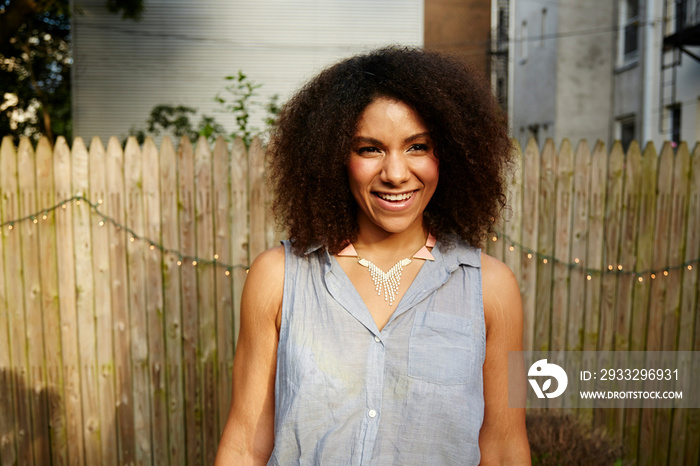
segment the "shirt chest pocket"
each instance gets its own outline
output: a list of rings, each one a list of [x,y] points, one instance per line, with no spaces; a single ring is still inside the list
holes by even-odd
[[[477,343],[474,339],[471,321],[465,317],[434,312],[418,312],[415,317],[409,342],[408,375],[421,380],[438,384],[453,385],[467,383],[475,365],[475,347]]]

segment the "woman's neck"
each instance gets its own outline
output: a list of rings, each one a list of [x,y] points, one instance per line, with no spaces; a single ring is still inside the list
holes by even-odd
[[[378,266],[379,262],[392,264],[401,259],[412,256],[425,244],[428,233],[423,226],[422,222],[414,224],[404,231],[395,233],[385,231],[372,223],[365,225],[360,220],[359,230],[357,239],[353,244],[359,255],[375,262]]]

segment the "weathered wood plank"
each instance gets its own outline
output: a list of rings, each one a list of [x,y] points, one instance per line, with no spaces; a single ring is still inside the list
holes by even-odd
[[[646,346],[646,331],[648,323],[647,313],[652,280],[648,271],[652,266],[654,224],[655,218],[657,174],[657,153],[653,143],[649,143],[646,147],[642,156],[641,169],[639,207],[639,217],[637,225],[636,254],[635,272],[638,279],[633,291],[633,300],[629,339],[629,351],[643,351]],[[640,446],[642,435],[642,414],[646,409],[626,409],[624,442],[628,459],[636,463],[643,452]]]
[[[265,217],[266,207],[264,172],[264,159],[265,153],[260,140],[257,136],[253,140],[249,149],[248,160],[249,166],[250,212],[249,216],[250,222],[250,250],[249,254],[251,261],[267,248],[267,230]]]
[[[90,205],[78,199],[73,207],[73,234],[75,270],[77,284],[76,295],[77,320],[79,339],[79,352],[81,372],[82,413],[84,426],[85,458],[86,464],[102,464],[101,426],[99,412],[99,396],[97,376],[96,341],[97,336],[95,327],[93,270],[92,263],[92,241],[90,229],[91,211]],[[81,138],[76,138],[73,144],[71,164],[71,175],[74,194],[85,195],[89,189],[89,164],[87,148]]]
[[[20,464],[33,464],[34,458],[32,444],[31,414],[30,409],[31,401],[27,347],[27,324],[25,314],[25,305],[23,293],[24,283],[23,277],[24,269],[21,252],[22,239],[28,228],[35,227],[26,221],[11,224],[5,229],[4,248],[5,283],[6,289],[7,311],[9,319],[9,335],[13,385],[14,408],[17,450],[17,459]],[[21,218],[20,208],[17,157],[14,147],[10,146],[10,150],[1,151],[0,174],[2,178],[2,204],[3,224]]]
[[[218,400],[216,378],[217,346],[215,288],[214,266],[201,264],[196,267],[198,288],[197,299],[199,322],[199,362],[201,373],[202,417],[208,421],[202,424],[203,445],[202,460],[205,464],[214,464],[219,439],[218,416]],[[194,159],[196,230],[196,256],[211,262],[214,256],[214,228],[212,202],[212,154],[205,137],[201,136],[197,142]]]
[[[64,398],[64,386],[63,382],[60,313],[58,297],[58,279],[56,225],[56,211],[45,211],[38,225],[39,249],[41,264],[40,272],[41,280],[41,297],[43,314],[45,355],[46,359],[45,367],[48,386],[47,396],[50,420],[49,426],[52,464],[59,465],[68,464],[67,426]],[[41,138],[36,149],[36,173],[37,197],[40,208],[48,209],[54,205],[55,199],[53,168],[53,150],[46,138]]]
[[[583,263],[585,268],[598,271],[603,270],[604,223],[606,195],[607,165],[607,156],[604,144],[598,140],[593,151],[591,162],[591,185],[589,197],[589,232],[587,254],[586,259]],[[601,288],[602,277],[600,272],[592,272],[587,274],[586,295],[586,306],[584,318],[584,350],[594,350],[598,349],[599,335]]]
[[[615,310],[614,351],[628,351],[630,346],[629,340],[633,308],[632,304],[633,292],[635,286],[638,282],[631,272],[635,269],[636,241],[636,236],[639,217],[642,159],[641,152],[638,144],[634,140],[629,147],[624,168],[624,191],[622,195],[622,213],[620,231],[619,264],[624,272],[618,279],[618,289]]]
[[[614,346],[614,339],[615,311],[617,299],[617,289],[620,269],[619,248],[622,218],[622,199],[624,176],[624,160],[625,156],[620,141],[615,141],[608,158],[608,163],[605,212],[603,255],[604,270],[602,277],[602,287],[600,313],[598,351],[612,351]],[[613,409],[597,409],[595,413],[595,422],[598,427],[607,428],[610,435],[620,441],[621,432],[616,432],[613,428],[616,422],[622,423],[622,418],[617,417],[624,414],[623,410]]]
[[[507,205],[510,210],[505,224],[504,231],[509,240],[506,240],[505,262],[513,272],[519,284],[522,282],[522,253],[519,246],[522,242],[523,208],[523,156],[519,145],[517,141],[512,139],[514,166],[507,183]]]
[[[26,461],[26,454],[18,449],[18,436],[17,401],[14,387],[15,379],[14,359],[12,353],[18,345],[12,342],[12,338],[17,339],[15,332],[16,322],[15,312],[17,290],[12,286],[17,274],[10,266],[12,262],[11,257],[17,246],[18,236],[14,229],[14,225],[5,225],[0,233],[2,240],[2,247],[0,254],[2,261],[0,274],[2,293],[0,297],[0,329],[8,338],[0,338],[0,369],[2,373],[1,387],[4,391],[0,396],[0,407],[3,411],[0,422],[0,459],[3,465],[14,465],[22,460]],[[18,211],[13,206],[16,195],[16,155],[11,136],[3,137],[0,147],[0,225],[17,218]],[[23,338],[25,334],[23,330],[19,336]],[[20,341],[19,348],[23,347]]]
[[[586,274],[583,347],[584,351],[592,351],[597,350],[599,337],[600,309],[604,242],[604,228],[607,167],[607,154],[604,145],[601,141],[597,141],[591,157],[589,205],[588,210],[588,240],[586,258],[581,262]],[[580,410],[581,417],[592,423],[594,419],[595,410],[591,408],[585,408]]]
[[[100,435],[102,458],[102,465],[109,466],[118,464],[117,427],[115,413],[116,405],[115,382],[115,357],[113,351],[113,325],[111,303],[111,276],[109,250],[109,229],[102,216],[95,212],[90,216],[90,226],[93,245],[92,252],[92,264],[94,284],[94,308],[96,340],[95,344],[98,375]],[[89,150],[89,186],[88,199],[101,210],[107,193],[105,150],[99,138],[93,137]]]
[[[146,303],[145,260],[146,242],[137,239],[144,236],[143,192],[142,158],[139,146],[134,137],[129,137],[124,152],[124,174],[126,205],[126,224],[135,234],[128,233],[127,251],[128,301],[130,324],[130,341],[131,345],[134,423],[135,460],[137,464],[148,464],[152,463],[151,438],[151,426],[150,387]]]
[[[552,303],[551,298],[553,275],[553,266],[551,258],[554,254],[555,237],[556,195],[556,150],[551,139],[546,140],[541,156],[540,179],[539,183],[538,232],[537,251],[539,255],[537,259],[537,277],[535,307],[535,349],[546,351],[551,349],[551,323]]]
[[[586,275],[582,270],[581,265],[586,256],[588,237],[588,217],[590,185],[591,154],[586,140],[581,140],[577,147],[574,160],[574,185],[571,239],[571,259],[576,266],[571,273],[569,293],[569,310],[567,330],[566,349],[572,351],[579,351],[583,349],[584,335],[583,337],[585,301]]]
[[[245,281],[247,268],[250,263],[249,248],[249,240],[250,234],[248,218],[248,154],[242,140],[238,138],[233,142],[230,167],[231,189],[231,262],[234,268],[232,272],[233,280],[233,303],[234,315],[233,320],[234,330],[234,349],[238,338],[240,319],[240,309],[242,289]],[[232,372],[232,363],[228,372]]]
[[[217,355],[218,361],[218,384],[217,388],[219,425],[216,434],[220,436],[224,427],[230,407],[232,390],[232,366],[234,347],[234,336],[232,296],[233,289],[231,271],[218,266],[214,271],[215,275],[215,288],[216,292],[215,301]],[[231,249],[230,244],[232,220],[230,216],[231,203],[229,182],[230,164],[230,158],[226,142],[223,137],[219,137],[216,142],[212,161],[213,175],[212,179],[214,226],[214,248],[216,260],[231,265]]]
[[[663,271],[668,267],[668,255],[669,229],[671,217],[674,154],[670,144],[666,143],[663,147],[659,159],[656,212],[652,266],[654,270]],[[657,430],[659,423],[666,423],[664,410],[648,409],[643,411],[642,418],[642,431],[641,444],[642,452],[639,456],[640,462],[651,464],[666,464],[670,429],[666,430],[663,435]],[[659,351],[663,349],[662,333],[664,316],[666,307],[666,294],[668,287],[668,278],[660,271],[652,284],[646,351]],[[654,419],[659,415],[663,417],[658,420]]]
[[[688,213],[688,226],[686,242],[686,261],[694,260],[700,257],[700,143],[696,143],[691,158],[691,176]],[[700,294],[696,292],[694,298],[692,291],[684,293],[681,308],[681,333],[679,339],[679,350],[687,350],[700,351]],[[687,438],[684,455],[685,464],[698,464],[700,460],[700,409],[690,409],[687,414],[686,434]],[[689,270],[684,271],[683,290],[698,290],[700,283],[698,271],[700,264],[694,263]],[[690,323],[695,320],[694,325]]]
[[[79,338],[76,305],[76,282],[72,227],[73,203],[66,201],[56,213],[56,234],[61,246],[57,249],[58,269],[60,273],[59,288],[59,300],[61,323],[61,338],[63,354],[64,388],[65,395],[69,464],[84,464],[84,440],[81,403],[80,358],[78,344]],[[55,196],[58,201],[65,200],[72,196],[70,150],[65,140],[59,137],[54,148],[53,164],[55,188]]]
[[[21,228],[22,240],[22,257],[24,277],[24,287],[23,292],[25,303],[27,351],[29,369],[27,390],[30,397],[31,433],[34,461],[37,465],[50,463],[49,421],[47,398],[48,389],[45,376],[43,328],[41,304],[41,286],[38,232],[38,223],[41,217],[35,217],[30,221],[24,221]],[[36,170],[34,153],[30,139],[22,138],[18,149],[19,201],[19,212],[22,217],[33,215],[37,212]]]
[[[571,261],[571,237],[573,206],[573,201],[574,152],[568,139],[564,139],[559,151],[555,175],[556,179],[555,209],[554,253],[558,262],[552,265],[553,269],[552,300],[552,338],[551,349],[557,351],[566,350],[567,322],[570,277],[571,271],[568,265]]]
[[[197,300],[197,283],[196,270],[192,263],[193,258],[196,254],[196,234],[194,189],[194,159],[192,146],[187,136],[180,139],[178,151],[178,192],[180,251],[184,256],[180,267],[182,303],[182,322],[184,385],[186,453],[188,465],[202,461],[202,435],[201,396],[201,374],[197,352],[199,335]]]
[[[624,171],[624,191],[622,195],[622,213],[620,231],[620,240],[619,263],[623,268],[623,274],[618,277],[617,297],[615,307],[615,324],[613,345],[615,351],[629,351],[629,340],[633,309],[632,304],[634,287],[639,283],[633,273],[635,267],[636,239],[640,198],[641,174],[641,166],[642,162],[640,148],[634,140],[628,149]],[[636,440],[628,439],[629,434],[625,426],[626,411],[632,410],[614,409],[608,413],[614,417],[609,428],[611,432],[616,432],[621,436],[622,441],[632,446],[628,451],[628,455],[633,452],[636,459]],[[638,428],[634,428],[631,435],[638,437]],[[638,417],[638,408],[634,408]],[[623,383],[623,389],[627,386]]]
[[[136,457],[134,409],[134,400],[132,391],[131,342],[127,270],[126,255],[126,232],[118,226],[108,224],[111,274],[111,305],[113,320],[113,338],[116,374],[116,416],[118,423],[119,464],[133,463]],[[116,137],[111,137],[108,143],[106,156],[107,180],[107,193],[104,203],[105,213],[119,225],[125,225],[124,157],[123,151]]]
[[[166,373],[166,386],[168,405],[169,464],[186,465],[185,424],[183,382],[182,340],[181,281],[177,263],[179,259],[175,254],[167,253],[163,255],[163,298],[165,329]],[[177,176],[177,159],[175,150],[169,138],[165,137],[161,143],[160,158],[160,187],[162,244],[165,249],[176,251],[180,249],[179,230]]]
[[[168,410],[165,378],[166,374],[165,344],[164,340],[165,328],[163,306],[163,284],[162,253],[156,246],[161,244],[161,224],[160,171],[158,149],[151,138],[147,138],[142,148],[143,185],[144,233],[149,242],[144,243],[149,247],[145,252],[146,294],[146,313],[148,340],[148,350],[150,377],[149,397],[151,402],[150,416],[152,433],[152,456],[154,464],[168,464]]]
[[[538,234],[538,222],[540,166],[540,154],[535,140],[531,138],[526,145],[524,156],[523,208],[529,215],[523,215],[523,221],[522,238],[524,247],[533,251],[537,250]],[[534,254],[523,251],[522,280],[520,284],[523,306],[524,333],[523,338],[523,349],[527,351],[539,349],[541,342],[535,342],[535,307],[537,276],[537,260]]]
[[[598,347],[602,351],[609,351],[613,349],[614,329],[617,284],[618,280],[620,226],[622,222],[622,201],[624,166],[624,153],[620,142],[616,140],[608,158],[608,164],[604,228],[603,260],[604,270],[602,278],[602,287]]]
[[[681,143],[676,152],[674,163],[671,199],[671,210],[668,251],[668,262],[670,266],[677,266],[685,260],[686,237],[686,226],[688,202],[688,194],[691,171],[690,156],[686,143]],[[678,345],[683,274],[684,270],[676,267],[669,269],[666,281],[668,282],[662,332],[662,350],[667,351],[678,351]],[[681,464],[685,442],[685,409],[675,410],[668,408],[662,408],[657,415],[655,430],[659,443],[666,442],[670,446],[667,460],[668,464]],[[676,462],[671,460],[675,456]]]

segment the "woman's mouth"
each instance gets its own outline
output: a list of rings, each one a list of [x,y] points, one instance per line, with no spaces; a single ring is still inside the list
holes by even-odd
[[[412,191],[410,192],[396,194],[388,193],[383,193],[375,192],[374,194],[381,199],[385,201],[392,202],[400,202],[405,201],[411,198],[416,191]]]

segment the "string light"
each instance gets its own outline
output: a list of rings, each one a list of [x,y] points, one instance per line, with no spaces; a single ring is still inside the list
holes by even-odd
[[[195,266],[203,264],[225,267],[224,274],[229,277],[234,268],[245,268],[248,274],[247,266],[240,264],[234,266],[219,262],[219,254],[214,254],[212,259],[206,259],[182,254],[178,251],[164,246],[156,242],[140,236],[127,226],[120,223],[115,219],[101,212],[99,208],[104,202],[100,198],[95,204],[81,194],[77,194],[71,198],[63,200],[52,207],[43,209],[36,213],[0,223],[0,227],[7,227],[8,231],[13,231],[15,223],[30,219],[34,224],[38,223],[39,214],[43,220],[47,220],[49,213],[60,208],[66,210],[68,202],[74,202],[79,206],[84,201],[89,205],[94,213],[101,217],[98,224],[101,228],[108,222],[114,225],[116,231],[123,230],[130,235],[130,242],[141,241],[147,241],[151,250],[157,249],[164,254],[171,254],[178,257],[177,265],[181,266],[184,260]],[[654,270],[632,271],[625,271],[621,263],[616,266],[609,264],[606,270],[592,268],[580,267],[581,261],[578,257],[571,263],[560,260],[555,257],[539,253],[510,238],[504,234],[497,232],[490,238],[495,242],[502,238],[510,243],[509,249],[512,253],[516,248],[525,253],[527,258],[531,259],[535,256],[545,264],[551,263],[579,269],[586,274],[586,279],[590,281],[593,275],[601,275],[609,273],[634,275],[638,282],[642,284],[647,274],[653,281],[659,272]],[[671,270],[678,270],[685,268],[689,271],[693,271],[693,265],[700,262],[700,258],[696,258],[677,265],[661,269],[664,277],[668,277]]]

